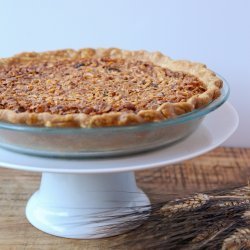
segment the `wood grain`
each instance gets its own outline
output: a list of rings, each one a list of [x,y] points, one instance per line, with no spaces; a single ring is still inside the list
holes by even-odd
[[[222,189],[227,187],[243,185],[248,183],[250,172],[250,149],[234,148],[217,148],[216,150],[195,159],[171,166],[137,172],[137,178],[139,186],[150,195],[151,200],[162,199],[165,197],[180,196],[185,195],[189,193],[205,191],[216,189]],[[36,229],[28,223],[25,217],[25,207],[28,199],[33,192],[39,187],[40,175],[33,173],[0,168],[0,250],[40,250],[68,249],[72,250],[85,249],[110,249],[110,242],[122,240],[122,236],[115,237],[99,240],[77,240],[65,239],[48,235]],[[126,242],[124,242],[124,249],[126,249]]]

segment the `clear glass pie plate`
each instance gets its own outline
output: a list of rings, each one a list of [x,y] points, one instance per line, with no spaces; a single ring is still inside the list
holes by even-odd
[[[202,121],[205,116],[219,107],[226,101],[229,95],[229,86],[223,78],[223,86],[221,96],[217,99],[205,107],[175,118],[159,122],[146,123],[141,125],[116,127],[92,128],[57,128],[35,127],[23,125],[17,125],[0,122],[0,146],[4,148],[22,153],[50,157],[78,158],[81,157],[107,157],[123,155],[142,152],[169,145],[187,137],[195,131]]]

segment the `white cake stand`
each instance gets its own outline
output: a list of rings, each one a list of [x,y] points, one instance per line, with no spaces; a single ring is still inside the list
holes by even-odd
[[[130,223],[131,217],[127,215],[135,211],[144,211],[151,207],[148,197],[137,187],[133,171],[163,166],[186,160],[203,154],[215,148],[229,138],[236,129],[238,125],[238,116],[235,110],[228,102],[221,107],[206,117],[203,123],[196,132],[184,140],[171,146],[147,153],[124,157],[114,158],[92,159],[64,159],[44,158],[20,154],[2,149],[0,149],[0,165],[10,168],[31,171],[42,172],[42,177],[40,189],[29,199],[26,210],[26,215],[31,224],[37,228],[47,233],[61,237],[85,239],[106,237],[123,233],[139,225]],[[127,227],[119,227],[122,223],[126,223]],[[116,215],[121,215],[118,220],[116,216]]]

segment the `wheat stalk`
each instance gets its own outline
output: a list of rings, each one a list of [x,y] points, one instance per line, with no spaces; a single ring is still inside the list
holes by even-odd
[[[250,247],[250,229],[246,228],[239,228],[241,229],[237,229],[237,231],[232,235],[228,238],[227,238],[223,241],[222,250],[232,250],[249,249]]]
[[[195,237],[192,241],[192,243],[199,243],[206,240],[209,240],[215,236],[223,229],[228,228],[229,223],[224,221],[222,221],[217,223],[216,223],[210,226],[203,231]]]
[[[246,206],[250,205],[250,200],[246,199],[238,200],[238,199],[236,200],[222,201],[218,202],[217,206],[222,207],[239,207]]]
[[[194,194],[196,195],[187,198],[181,199],[176,199],[176,200],[165,205],[160,209],[160,213],[164,215],[165,216],[170,217],[175,214],[181,212],[189,211],[193,211],[200,208],[206,204],[209,200],[209,196],[205,194]]]
[[[243,215],[243,218],[247,220],[247,221],[250,220],[250,210],[246,210]]]

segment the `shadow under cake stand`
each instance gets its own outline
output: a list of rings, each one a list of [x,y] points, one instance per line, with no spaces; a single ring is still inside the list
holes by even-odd
[[[134,171],[164,166],[186,160],[203,154],[217,147],[232,135],[238,125],[238,116],[235,110],[229,103],[226,103],[218,109],[207,116],[200,127],[191,135],[187,138],[171,146],[145,153],[124,157],[96,159],[71,159],[49,158],[31,156],[17,153],[0,148],[0,165],[4,167],[29,171],[42,172],[41,184],[39,190],[32,195],[28,202],[26,209],[26,216],[30,223],[37,228],[47,233],[62,237],[84,239],[107,237],[120,234],[139,226],[138,223],[131,223],[131,220],[137,220],[129,215],[136,211],[143,214],[150,208],[150,202],[147,196],[137,187],[135,179]]]

